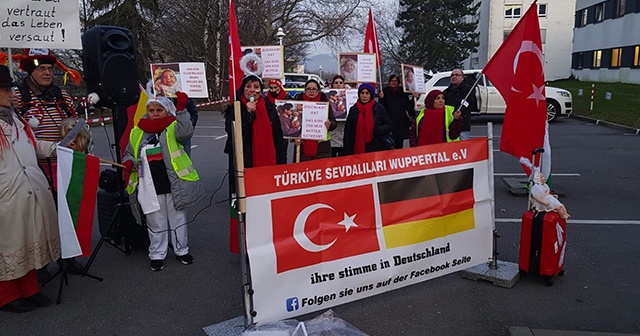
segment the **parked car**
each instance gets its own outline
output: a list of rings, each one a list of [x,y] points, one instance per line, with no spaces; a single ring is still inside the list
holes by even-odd
[[[323,80],[319,76],[314,74],[298,73],[285,73],[285,80],[283,84],[284,88],[292,95],[296,94],[295,93],[304,91],[304,86],[306,82],[310,79],[314,79],[320,83],[321,89],[324,88],[325,84]]]
[[[498,91],[480,69],[473,70],[462,70],[465,75],[465,80],[471,87],[478,77],[481,76],[475,90],[477,105],[472,110],[472,115],[489,115],[504,114],[506,107],[506,103]],[[547,118],[549,122],[555,121],[560,115],[569,115],[572,111],[572,97],[570,92],[566,90],[553,87],[545,86],[546,94]],[[442,91],[450,85],[450,78],[451,72],[441,72],[433,75],[425,84],[427,93],[432,90],[437,89]],[[424,100],[427,94],[421,94],[417,100],[415,106],[415,111],[420,111],[424,106]]]

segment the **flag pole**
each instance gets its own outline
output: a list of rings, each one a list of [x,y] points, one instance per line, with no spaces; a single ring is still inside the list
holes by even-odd
[[[464,98],[461,102],[460,105],[457,110],[461,110],[464,105],[464,103],[467,103],[467,100],[471,93],[474,92],[477,85],[482,77],[483,73],[481,72],[479,72],[475,82],[474,83],[471,88],[467,93]],[[489,144],[492,145],[492,143]],[[464,77],[464,72],[463,75]]]
[[[497,249],[497,239],[499,236],[495,224],[495,197],[494,174],[494,166],[493,143],[493,126],[492,122],[488,122],[487,125],[488,149],[489,181],[489,186],[491,194],[491,217],[493,237],[492,256],[489,265],[489,269],[497,269],[498,267],[497,259],[498,254]]]

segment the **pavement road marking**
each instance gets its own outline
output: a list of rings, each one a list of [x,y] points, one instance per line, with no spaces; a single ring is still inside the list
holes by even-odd
[[[590,220],[572,219],[567,220],[567,224],[579,224],[600,225],[640,225],[640,220]],[[519,218],[496,218],[495,221],[497,223],[521,223],[523,219]]]

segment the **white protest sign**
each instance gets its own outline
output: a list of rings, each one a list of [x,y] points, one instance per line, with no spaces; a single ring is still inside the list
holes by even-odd
[[[312,102],[292,100],[276,100],[276,106],[284,138],[292,139],[315,140],[326,140],[327,136],[327,130],[324,124],[327,119],[328,121],[329,104],[325,102]]]
[[[74,0],[2,0],[0,4],[0,47],[17,48],[82,49],[78,1]]]
[[[153,81],[154,95],[158,96],[175,97],[175,93],[179,91],[186,93],[191,98],[208,98],[208,91],[206,77],[205,67],[204,63],[158,63],[150,65]]]
[[[415,92],[418,93],[426,93],[424,82],[424,72],[423,68],[418,66],[405,64],[401,64],[402,74],[402,84],[404,92],[411,93]]]
[[[377,66],[376,59],[376,54],[364,53],[339,53],[338,58],[338,63],[340,75],[344,77],[345,81],[350,83],[363,82],[368,82],[375,83],[376,81]]]
[[[245,62],[242,62],[241,66],[246,73],[247,68],[248,71],[255,74],[264,79],[280,79],[284,77],[284,72],[283,51],[282,46],[243,46],[241,48]],[[249,54],[253,54],[258,57],[244,57]]]
[[[337,121],[344,121],[347,119],[350,108],[356,103],[358,98],[358,94],[356,89],[324,89],[323,91],[326,93],[329,99],[329,111],[333,114]]]

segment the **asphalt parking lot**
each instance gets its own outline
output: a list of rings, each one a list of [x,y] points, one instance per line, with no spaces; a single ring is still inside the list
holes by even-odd
[[[532,328],[630,333],[640,333],[640,289],[637,284],[640,277],[640,218],[638,190],[640,186],[640,136],[576,119],[561,119],[550,126],[554,188],[565,192],[562,200],[573,217],[568,224],[568,243],[564,277],[559,278],[551,288],[534,279],[521,280],[511,289],[499,288],[488,283],[465,280],[456,273],[380,295],[333,308],[335,314],[370,335],[506,335],[508,326],[524,326]],[[23,314],[12,314],[0,310],[0,335],[204,335],[203,327],[243,315],[239,256],[228,253],[228,214],[226,181],[227,157],[222,151],[226,137],[220,112],[201,112],[199,124],[192,141],[192,157],[209,197],[189,210],[189,219],[201,211],[189,228],[189,244],[196,263],[183,266],[169,254],[163,272],[151,272],[145,251],[135,251],[128,256],[109,245],[102,246],[90,272],[104,278],[103,282],[72,275],[63,292],[62,304]],[[494,122],[496,227],[500,234],[498,259],[513,262],[518,261],[519,221],[528,200],[510,194],[504,178],[525,177],[515,158],[499,151],[500,118],[477,118],[472,127],[472,137],[486,136],[486,121]],[[92,127],[96,155],[109,159],[108,143],[114,141],[111,127]],[[42,290],[51,298],[57,294],[58,279]],[[100,239],[94,225],[94,244]],[[315,317],[319,312],[299,319]]]

